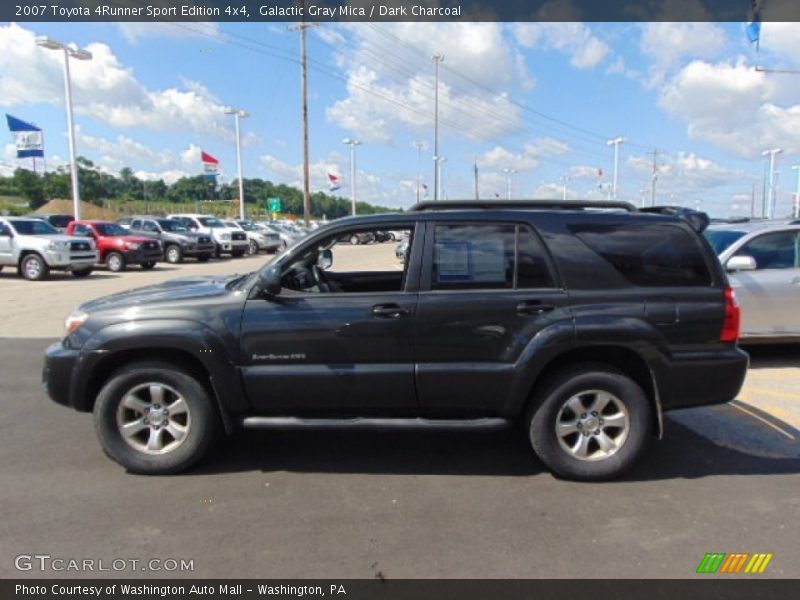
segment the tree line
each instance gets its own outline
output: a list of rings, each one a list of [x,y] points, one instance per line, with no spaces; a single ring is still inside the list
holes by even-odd
[[[239,200],[238,181],[217,186],[213,180],[201,175],[182,178],[169,185],[161,179],[155,181],[138,179],[130,168],[124,168],[116,175],[99,170],[93,162],[83,157],[77,157],[79,185],[82,200],[101,206],[107,201],[121,201],[142,200],[193,204],[199,201],[220,200]],[[65,166],[41,175],[26,169],[18,168],[11,177],[0,177],[0,196],[20,196],[29,203],[30,208],[35,210],[51,199],[71,197],[69,171]],[[282,214],[303,215],[303,193],[300,189],[258,178],[244,178],[243,183],[245,203],[257,206],[266,211],[268,198],[280,198]],[[351,214],[350,199],[315,191],[311,196],[312,213],[315,217],[333,219]],[[358,214],[368,214],[392,211],[388,208],[358,201]]]

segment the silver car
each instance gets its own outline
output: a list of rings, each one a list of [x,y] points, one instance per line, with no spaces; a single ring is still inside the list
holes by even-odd
[[[741,223],[713,224],[706,230],[706,236],[726,269],[737,299],[742,309],[742,321],[741,334],[744,343],[767,342],[800,342],[800,221],[771,221],[762,220]]]

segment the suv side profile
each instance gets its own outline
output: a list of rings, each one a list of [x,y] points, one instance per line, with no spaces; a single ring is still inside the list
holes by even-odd
[[[646,214],[623,202],[474,202],[423,203],[404,213],[344,218],[313,233],[255,273],[237,276],[182,279],[85,303],[67,319],[67,337],[47,350],[43,378],[53,401],[94,414],[96,433],[106,454],[134,473],[176,473],[199,461],[220,429],[308,427],[494,427],[522,420],[535,454],[558,476],[579,480],[603,480],[618,476],[632,465],[650,438],[662,436],[664,411],[726,402],[738,395],[749,359],[737,346],[739,311],[720,264],[699,232],[709,222],[705,214],[673,209],[649,209],[661,214]],[[390,230],[409,235],[407,260],[398,262],[390,245],[350,246],[351,234]]]
[[[185,257],[195,257],[201,262],[207,261],[213,256],[215,249],[214,241],[210,235],[193,232],[182,222],[176,219],[169,219],[161,217],[141,216],[134,216],[129,218],[128,230],[133,234],[159,240],[163,248],[164,258],[168,263],[175,264],[183,262]]]

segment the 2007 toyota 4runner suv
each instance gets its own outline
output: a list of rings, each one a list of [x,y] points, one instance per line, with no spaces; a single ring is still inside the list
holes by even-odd
[[[699,232],[708,224],[707,215],[681,209],[654,209],[650,215],[622,202],[426,202],[405,213],[346,218],[315,231],[257,272],[236,276],[179,279],[85,303],[66,319],[66,338],[47,349],[43,380],[53,401],[94,414],[95,429],[105,453],[131,471],[151,474],[179,472],[199,460],[222,429],[331,426],[488,427],[521,419],[536,455],[552,470],[567,479],[598,480],[617,476],[632,464],[650,438],[661,436],[663,411],[728,402],[739,392],[747,367],[748,356],[737,347],[739,310],[718,260]],[[344,242],[351,234],[389,230],[407,233],[410,245],[405,262],[394,257],[391,245],[352,246]]]

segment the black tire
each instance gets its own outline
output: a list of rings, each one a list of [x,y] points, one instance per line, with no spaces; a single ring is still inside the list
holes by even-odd
[[[652,409],[646,394],[637,383],[612,366],[599,363],[580,363],[559,371],[547,380],[536,397],[532,398],[525,423],[529,439],[536,454],[552,471],[563,478],[581,481],[600,481],[616,478],[632,466],[643,450],[652,433]],[[615,397],[599,415],[599,425],[592,412],[584,413],[589,420],[582,420],[568,408],[562,410],[570,399],[587,392],[579,401],[583,407],[592,402],[592,391],[598,391]],[[602,419],[610,409],[616,414],[625,413],[614,404],[618,401],[627,413],[627,434],[623,435],[624,428],[606,424],[601,431]],[[574,418],[575,422],[581,421],[581,429],[560,440],[556,432],[557,420],[566,418],[568,422],[560,421],[569,426]],[[596,436],[597,431],[601,434],[617,435],[615,449],[605,456]],[[575,447],[585,440],[580,436],[586,436],[587,458],[578,458],[562,445]],[[599,427],[587,435],[586,422],[589,427]]]
[[[216,258],[220,258],[222,254],[221,248],[218,244],[216,247],[215,245],[214,256]]]
[[[148,361],[133,363],[114,372],[98,394],[94,409],[94,421],[96,433],[104,451],[108,456],[131,472],[152,475],[177,473],[185,470],[200,460],[212,445],[220,429],[218,415],[207,390],[194,376],[170,363]],[[118,427],[118,412],[125,397],[138,386],[146,387],[153,383],[171,388],[182,396],[188,411],[186,437],[172,449],[159,454],[152,454],[136,448],[125,440]],[[165,426],[160,439],[170,439],[169,427]],[[144,427],[142,435],[149,438],[152,427]],[[175,398],[171,394],[165,394],[165,407],[169,404],[168,396]],[[126,418],[135,419],[136,415],[132,413]]]
[[[246,252],[246,250],[240,250],[236,249],[238,250],[232,250],[231,255],[235,258],[239,258],[243,256]]]
[[[248,254],[253,255],[257,255],[259,251],[259,247],[257,242],[256,241],[251,239],[249,242],[248,253]]]
[[[40,255],[35,253],[31,253],[24,256],[20,262],[19,269],[22,276],[26,279],[32,281],[40,281],[48,278],[50,269],[48,265]]]
[[[75,270],[71,271],[72,275],[76,278],[84,278],[89,276],[93,272],[93,268],[86,268],[88,269]]]
[[[178,264],[183,262],[183,252],[180,246],[176,244],[169,244],[165,249],[164,254],[165,260],[169,263],[174,264]]]
[[[149,270],[154,268],[156,265],[156,261],[147,261],[145,262],[140,264],[141,268],[145,270]]]
[[[115,272],[120,272],[125,270],[126,266],[125,260],[124,256],[120,253],[116,252],[110,252],[106,257],[105,261],[107,266],[110,271]]]
[[[206,262],[210,260],[212,258],[212,254],[203,254],[197,256],[197,260],[200,262]]]

